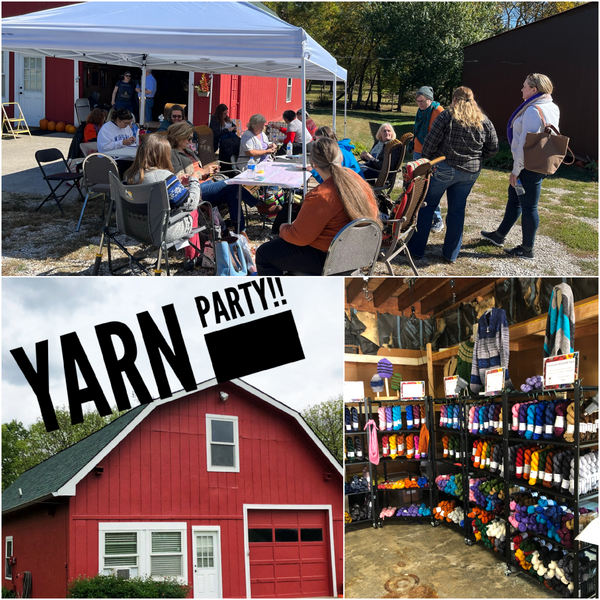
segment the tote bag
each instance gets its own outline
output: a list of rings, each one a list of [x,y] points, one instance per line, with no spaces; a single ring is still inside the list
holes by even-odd
[[[216,252],[217,276],[246,276],[248,273],[247,265],[242,246],[238,238],[231,237],[225,237],[216,243]]]
[[[526,170],[548,175],[554,174],[565,159],[567,151],[571,152],[573,159],[570,163],[564,164],[573,164],[575,158],[569,147],[569,138],[560,134],[560,132],[552,125],[546,125],[542,112],[539,107],[535,106],[539,113],[543,126],[543,131],[538,133],[527,132],[524,148],[524,166]]]

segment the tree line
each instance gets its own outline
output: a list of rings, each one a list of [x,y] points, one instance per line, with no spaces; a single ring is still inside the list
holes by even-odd
[[[304,2],[266,1],[266,5],[285,21],[303,29],[337,59],[338,63],[348,71],[348,106],[354,109],[367,108],[381,111],[382,104],[390,98],[398,111],[422,84],[432,86],[439,101],[448,105],[453,91],[461,82],[464,47],[511,29],[572,8],[585,2]],[[343,91],[337,89],[338,100],[343,97]]]

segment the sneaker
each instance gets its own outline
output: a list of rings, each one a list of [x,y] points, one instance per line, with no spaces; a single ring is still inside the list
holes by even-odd
[[[518,246],[511,249],[505,249],[504,252],[514,257],[530,260],[534,260],[534,254],[532,250],[530,251],[525,250],[522,246]]]
[[[498,247],[504,247],[504,239],[495,231],[491,232],[481,231],[480,233],[483,238],[489,241],[494,245]]]
[[[444,228],[444,223],[442,219],[439,219],[432,224],[431,230],[435,233],[440,233]]]

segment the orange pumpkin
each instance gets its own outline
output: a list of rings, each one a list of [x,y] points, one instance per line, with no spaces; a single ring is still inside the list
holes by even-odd
[[[51,131],[55,131],[56,127],[56,122],[52,121],[49,121],[47,124],[47,130]]]
[[[76,133],[77,129],[74,125],[70,124],[66,126],[65,131],[68,133],[72,134]]]
[[[39,123],[41,129],[43,130],[47,130],[48,122],[48,120],[44,118],[45,119],[40,120]]]
[[[58,132],[64,132],[66,127],[66,125],[65,123],[61,121],[56,124],[55,131]]]

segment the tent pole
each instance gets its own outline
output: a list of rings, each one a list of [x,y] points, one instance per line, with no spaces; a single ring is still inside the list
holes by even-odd
[[[79,73],[79,62],[76,58],[74,61],[74,102],[75,104],[79,97],[79,87],[80,89],[79,80],[80,80]],[[74,123],[77,123],[77,126],[81,124],[78,119],[77,112],[74,106]]]
[[[306,62],[305,53],[305,43],[303,40],[302,45],[301,69],[302,91],[301,89],[302,104],[302,124],[303,128],[302,145],[302,158],[303,172],[306,173],[307,162],[306,147],[307,142],[306,137],[304,134],[306,130],[306,83],[305,60]],[[303,190],[303,196],[306,197],[307,191],[307,179],[305,175],[304,179]]]
[[[212,108],[213,88],[214,78],[213,73],[209,74],[210,84],[209,100],[208,115],[207,124],[210,124],[210,120],[212,113]]]
[[[145,122],[145,98],[146,70],[146,66],[145,61],[142,65],[142,78],[140,86],[141,99],[140,101],[139,124],[141,128]]]
[[[195,94],[194,83],[194,72],[190,71],[188,73],[188,96],[187,115],[189,120],[193,123],[194,119],[194,98]]]
[[[346,132],[347,116],[347,80],[345,80],[344,83],[344,138],[348,137],[347,136]]]
[[[334,133],[336,130],[336,101],[337,83],[337,79],[336,75],[334,75],[333,84],[333,127]]]

